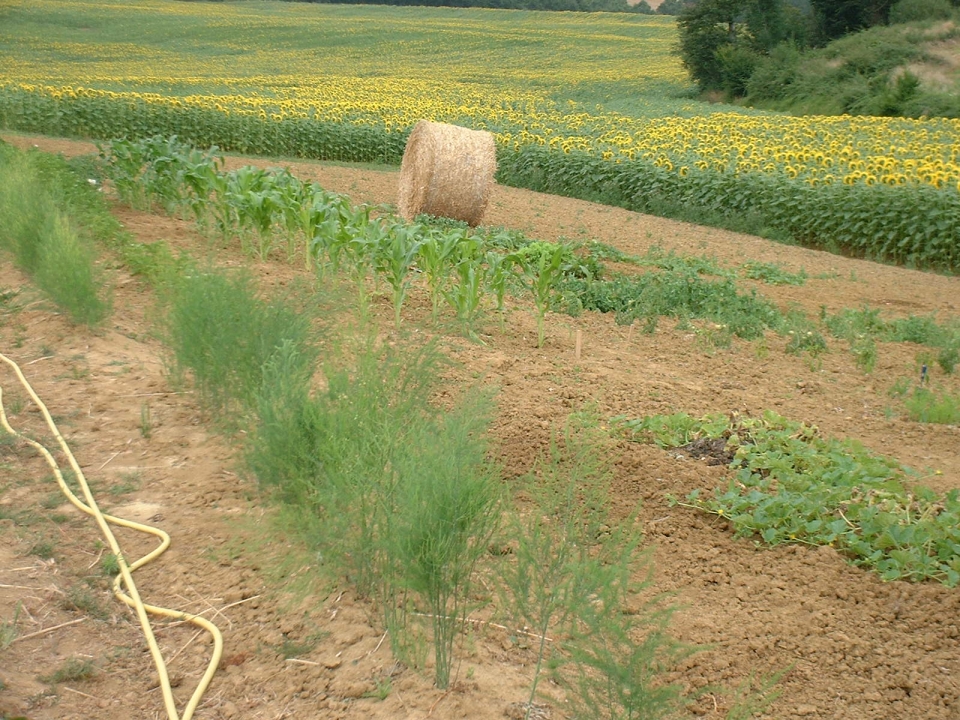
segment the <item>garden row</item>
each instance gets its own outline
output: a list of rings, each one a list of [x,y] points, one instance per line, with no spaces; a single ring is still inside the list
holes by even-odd
[[[949,271],[960,268],[960,192],[949,183],[945,186],[911,181],[869,184],[860,180],[828,183],[801,177],[789,178],[789,173],[720,171],[714,161],[698,163],[695,151],[682,166],[658,156],[608,159],[600,153],[534,144],[507,143],[498,150],[498,181],[506,184],[618,205],[631,209],[797,241],[837,252]],[[176,102],[160,103],[103,92],[79,95],[11,85],[0,88],[0,127],[62,136],[107,139],[117,137],[138,138],[158,133],[177,136],[201,148],[216,145],[231,152],[346,161],[400,163],[408,132],[349,122],[330,122],[318,117],[271,118],[265,113],[234,113]]]
[[[711,347],[728,347],[734,337],[754,340],[772,330],[786,338],[786,352],[809,355],[813,361],[828,347],[823,332],[847,342],[859,368],[870,373],[878,356],[877,342],[909,342],[926,347],[922,362],[952,373],[960,357],[960,324],[940,323],[933,317],[910,317],[886,321],[870,308],[821,316],[819,324],[795,309],[785,313],[755,292],[741,292],[736,281],[741,276],[773,284],[804,284],[806,273],[787,273],[775,265],[749,261],[738,271],[723,269],[711,258],[677,256],[654,248],[644,257],[631,257],[596,242],[580,245],[534,241],[515,231],[492,228],[470,229],[458,224],[425,217],[411,224],[393,215],[388,207],[354,206],[347,198],[300,180],[285,170],[245,166],[226,173],[216,149],[202,153],[174,138],[155,137],[139,141],[116,140],[101,152],[107,173],[121,199],[138,207],[157,207],[194,218],[201,231],[225,243],[238,237],[242,251],[261,260],[275,252],[285,253],[288,259],[303,255],[307,269],[323,275],[342,271],[353,279],[361,313],[366,314],[371,299],[370,284],[389,287],[396,328],[401,326],[403,306],[413,286],[426,286],[435,323],[444,304],[452,309],[464,334],[474,337],[485,310],[495,310],[503,327],[505,296],[513,292],[527,293],[536,308],[539,347],[545,340],[544,316],[550,308],[575,315],[585,310],[613,313],[620,324],[641,323],[644,332],[653,333],[661,317],[672,317],[683,323],[708,321],[693,329]],[[645,272],[607,276],[604,259],[640,266]],[[910,409],[916,419],[951,422],[955,412],[935,413]],[[920,388],[928,404],[954,404],[949,396],[936,397]]]
[[[374,603],[398,659],[414,668],[433,667],[436,684],[445,688],[455,676],[457,647],[467,612],[479,597],[472,589],[478,572],[493,591],[483,597],[532,634],[538,657],[532,680],[531,699],[546,661],[580,717],[667,717],[677,706],[678,688],[657,684],[655,674],[690,650],[674,646],[666,632],[670,611],[658,605],[625,615],[623,597],[645,565],[635,515],[612,516],[602,449],[611,441],[596,421],[568,427],[521,484],[523,503],[501,494],[500,471],[489,459],[483,439],[490,414],[487,395],[468,391],[445,412],[432,405],[440,356],[428,346],[383,345],[367,334],[341,335],[338,328],[364,325],[323,323],[339,311],[318,305],[317,298],[262,299],[250,277],[196,265],[120,236],[114,239],[121,256],[156,287],[162,299],[163,332],[180,375],[196,384],[200,398],[240,444],[251,473],[290,517],[330,574],[347,579]],[[770,490],[793,479],[771,475],[775,467],[821,469],[807,474],[826,493],[841,475],[852,490],[836,511],[853,529],[840,529],[825,502],[820,515],[802,517],[804,536],[783,508],[752,509],[703,503],[702,509],[732,518],[750,514],[752,525],[735,527],[770,542],[838,543],[838,547],[888,576],[957,583],[956,495],[941,500],[917,489],[904,500],[895,464],[843,446],[813,443],[817,432],[765,418],[733,425],[712,419],[709,429],[684,421],[677,446],[697,437],[719,438],[741,466]],[[707,262],[683,262],[672,256],[650,256],[660,275],[682,266],[690,281],[712,268]],[[102,197],[82,179],[68,208],[102,205]],[[765,702],[763,695],[747,694],[727,717],[747,717]],[[328,253],[309,256],[316,267],[333,274]],[[644,433],[653,427],[649,422],[624,420],[624,426]],[[193,156],[195,163],[216,168],[215,156]],[[458,228],[446,228],[462,242],[475,242]],[[776,439],[762,439],[760,428],[776,430]],[[740,450],[750,444],[762,449],[757,457]],[[318,362],[324,383],[314,382]],[[554,257],[545,247],[531,254]],[[895,332],[887,322],[876,332]],[[747,502],[761,500],[750,490]],[[141,167],[142,183],[152,183]]]

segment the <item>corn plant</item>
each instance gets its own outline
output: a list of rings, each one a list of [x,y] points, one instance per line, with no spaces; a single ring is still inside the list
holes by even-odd
[[[356,229],[348,224],[350,214],[346,207],[347,201],[338,195],[314,195],[312,214],[313,233],[308,242],[307,255],[307,262],[314,264],[319,276],[323,276],[328,269],[336,273],[339,269],[344,252]]]
[[[265,259],[272,249],[274,223],[283,212],[284,198],[277,186],[276,175],[264,169],[247,166],[232,173],[235,183],[229,195],[230,200],[236,211],[245,252],[256,254],[261,260]],[[255,235],[257,243],[253,248],[246,241],[247,233]]]
[[[517,264],[522,272],[522,279],[526,288],[531,292],[536,308],[537,316],[538,348],[542,347],[545,339],[545,315],[550,306],[555,286],[563,274],[564,262],[570,250],[564,245],[543,242],[535,242],[511,255],[511,260]]]
[[[395,327],[399,329],[401,322],[401,309],[411,284],[412,269],[422,242],[418,236],[422,230],[419,226],[394,223],[388,229],[389,235],[377,248],[375,260],[377,272],[383,274],[391,288],[395,323]]]
[[[480,241],[471,238],[458,241],[455,252],[457,261],[453,268],[453,274],[456,279],[443,292],[443,296],[456,313],[460,325],[465,335],[476,340],[480,339],[473,328],[482,307],[484,290],[484,270],[480,253]]]
[[[369,306],[369,292],[367,286],[368,277],[372,276],[376,285],[376,259],[381,245],[386,239],[386,231],[382,223],[376,222],[369,222],[365,225],[348,225],[350,238],[342,248],[350,263],[350,273],[354,281],[358,295],[358,306],[361,317],[366,317]]]
[[[145,149],[138,143],[128,140],[117,139],[110,142],[107,147],[98,145],[99,157],[104,161],[111,181],[121,201],[132,207],[142,209],[146,207],[147,203],[145,190],[140,180],[147,157]]]
[[[180,175],[182,181],[189,190],[185,201],[201,231],[206,231],[207,210],[211,202],[211,196],[215,194],[222,174],[223,156],[218,154],[218,149],[214,146],[206,154],[193,149],[184,160]]]
[[[488,250],[485,254],[485,287],[494,294],[496,304],[496,308],[499,318],[501,330],[504,330],[505,322],[504,301],[508,283],[513,276],[513,261],[511,256]]]
[[[458,244],[464,239],[465,235],[459,232],[450,231],[445,233],[433,234],[426,238],[419,248],[418,265],[425,275],[431,299],[432,311],[432,318],[436,321],[439,309],[439,302],[443,298],[446,285],[449,281],[449,271],[454,261]]]

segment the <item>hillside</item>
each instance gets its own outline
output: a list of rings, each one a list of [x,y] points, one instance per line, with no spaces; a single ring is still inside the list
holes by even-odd
[[[931,116],[960,117],[960,27],[956,20],[908,23],[876,27],[836,40],[823,48],[801,53],[790,47],[775,48],[768,59],[762,62],[748,82],[746,104],[803,114],[844,114],[915,117]]]

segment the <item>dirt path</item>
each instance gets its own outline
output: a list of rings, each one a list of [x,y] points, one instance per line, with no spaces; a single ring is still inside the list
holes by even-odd
[[[502,718],[524,695],[532,653],[515,635],[488,625],[479,626],[467,650],[461,685],[444,696],[413,672],[395,667],[382,637],[344,586],[303,588],[311,560],[272,526],[234,452],[207,424],[190,393],[172,387],[164,371],[163,349],[151,334],[151,302],[139,282],[115,268],[115,311],[107,327],[93,332],[73,328],[31,293],[24,279],[6,263],[0,271],[0,289],[23,291],[0,309],[0,351],[15,357],[49,405],[107,506],[152,519],[173,535],[173,547],[159,562],[138,572],[142,591],[155,602],[195,612],[203,610],[225,631],[225,658],[197,718]],[[725,472],[650,446],[620,443],[611,449],[618,493],[625,508],[642,499],[647,544],[654,548],[656,588],[674,592],[682,608],[671,627],[682,641],[710,646],[683,662],[673,678],[694,689],[736,686],[752,674],[787,668],[782,695],[766,717],[866,720],[960,718],[960,593],[935,584],[886,583],[849,565],[832,550],[801,547],[764,548],[732,538],[724,522],[666,502],[666,496],[714,486]],[[588,404],[606,415],[773,409],[790,418],[815,422],[828,434],[852,437],[915,468],[925,483],[941,491],[960,486],[960,430],[910,422],[886,392],[897,379],[915,374],[918,347],[882,343],[876,370],[865,376],[837,340],[819,365],[783,353],[783,339],[771,338],[767,349],[737,340],[729,350],[709,349],[693,334],[665,321],[653,336],[618,326],[607,315],[549,316],[547,346],[537,350],[535,320],[524,303],[512,303],[506,333],[491,320],[480,346],[450,335],[442,343],[460,365],[447,378],[454,386],[481,378],[500,387],[494,433],[509,477],[521,474],[569,413]],[[40,719],[163,717],[160,694],[137,627],[108,593],[95,529],[58,499],[46,468],[26,447],[0,443],[4,475],[0,497],[0,622],[11,622],[17,606],[20,635],[74,621],[80,621],[0,650],[0,712]],[[594,238],[639,255],[654,245],[683,254],[705,254],[732,268],[751,258],[806,271],[810,279],[800,287],[755,286],[783,308],[795,303],[811,313],[869,304],[889,315],[958,315],[960,280],[865,262],[571,200],[498,186],[486,220],[542,238]],[[291,172],[364,202],[394,202],[397,173],[296,162]],[[207,640],[181,625],[159,632],[183,706],[210,655]],[[187,222],[116,208],[117,215],[138,239],[197,249],[201,243]],[[4,370],[0,380],[13,425],[44,436],[38,417]],[[62,682],[54,695],[43,680],[72,656],[88,659],[98,669],[93,679]],[[91,151],[89,144],[5,135],[13,143],[72,154]],[[722,719],[730,699],[712,689],[689,709],[698,716]],[[296,268],[273,262],[252,266],[269,282],[286,284],[298,276]],[[409,323],[429,325],[427,304],[413,297]],[[131,554],[151,544],[126,532],[121,538]],[[387,334],[391,312],[384,303],[377,311]],[[584,340],[581,358],[574,356],[577,330]],[[960,392],[956,377],[934,378]]]

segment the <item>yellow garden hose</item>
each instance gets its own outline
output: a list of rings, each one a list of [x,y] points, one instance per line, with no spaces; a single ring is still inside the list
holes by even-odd
[[[15,362],[0,353],[0,358],[13,368],[19,380],[41,411],[47,424],[68,460],[82,490],[86,503],[80,500],[69,488],[54,457],[43,445],[17,432],[9,425],[2,402],[2,387],[0,387],[0,421],[6,431],[30,444],[43,456],[53,472],[62,490],[72,504],[84,512],[94,517],[117,560],[120,571],[113,583],[114,596],[136,611],[158,673],[166,710],[170,720],[190,720],[215,673],[222,654],[223,642],[221,633],[215,625],[201,616],[146,604],[141,600],[131,573],[161,555],[170,545],[170,536],[160,529],[101,513],[80,467],[45,406],[24,376]],[[214,648],[208,667],[186,707],[182,716],[178,715],[173,697],[166,666],[152,630],[147,613],[190,623],[208,631],[214,639]],[[110,527],[110,523],[152,535],[160,539],[159,546],[129,566]]]

